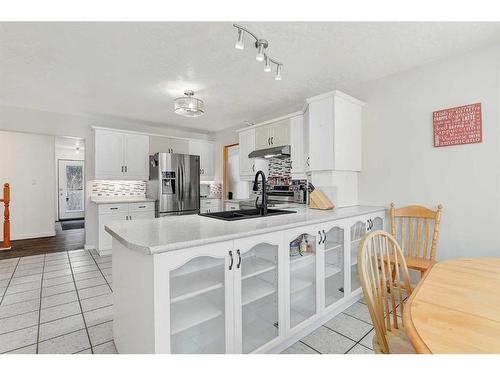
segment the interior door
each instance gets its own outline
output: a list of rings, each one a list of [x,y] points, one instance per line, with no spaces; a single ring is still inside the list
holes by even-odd
[[[70,219],[84,218],[84,161],[72,160],[58,160],[58,170],[59,214],[59,220]]]

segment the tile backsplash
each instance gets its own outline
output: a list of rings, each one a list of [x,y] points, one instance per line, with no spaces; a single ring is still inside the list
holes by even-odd
[[[291,176],[292,163],[290,158],[281,159],[277,158],[269,158],[269,177],[275,177],[290,178]]]
[[[130,197],[145,196],[146,194],[146,181],[127,181],[121,180],[117,181],[107,180],[95,180],[91,182],[91,195],[95,197],[115,197],[132,196]]]

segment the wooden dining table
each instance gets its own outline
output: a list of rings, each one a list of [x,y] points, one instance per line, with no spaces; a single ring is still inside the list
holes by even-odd
[[[500,353],[500,258],[461,258],[438,262],[428,270],[411,295],[406,303],[403,315],[403,321],[409,338],[418,353]]]

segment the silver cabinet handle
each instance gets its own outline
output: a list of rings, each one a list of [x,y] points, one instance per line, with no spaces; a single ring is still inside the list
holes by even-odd
[[[318,234],[320,238],[319,237],[318,245],[322,243],[322,236],[321,231],[318,230]]]
[[[146,208],[146,206],[138,206],[138,208]]]
[[[310,165],[310,157],[307,157],[307,158],[306,162],[309,167]]]
[[[127,166],[125,166],[125,173],[127,173]]]
[[[232,270],[234,259],[233,260],[233,255],[232,251],[229,251],[230,261],[229,270]]]
[[[124,173],[124,166],[121,166],[121,172]]]
[[[324,236],[323,242],[324,244],[327,238],[327,236],[324,230],[322,230],[322,232]]]
[[[117,207],[111,207],[110,210],[116,210],[119,208]]]
[[[274,145],[274,137],[271,137],[271,145]]]

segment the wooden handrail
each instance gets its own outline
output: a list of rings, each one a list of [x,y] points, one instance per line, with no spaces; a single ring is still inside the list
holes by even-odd
[[[5,183],[3,189],[3,197],[0,201],[4,203],[4,212],[3,241],[2,246],[0,250],[8,250],[11,248],[10,239],[10,208],[9,210],[10,202],[10,187],[9,183]]]

